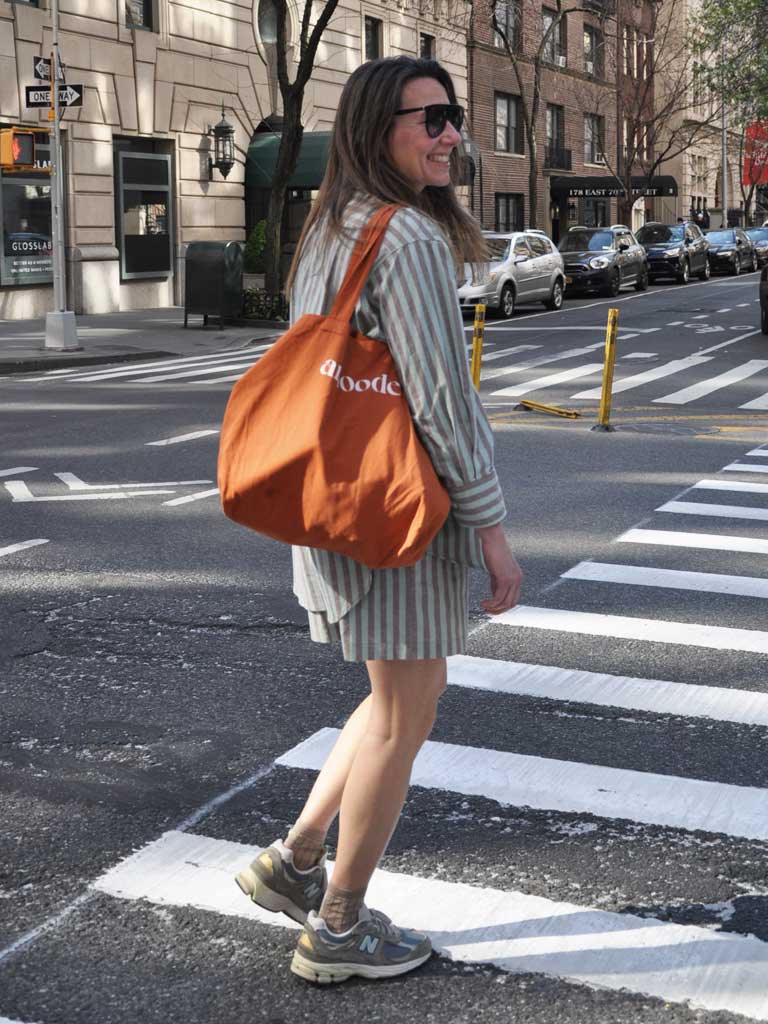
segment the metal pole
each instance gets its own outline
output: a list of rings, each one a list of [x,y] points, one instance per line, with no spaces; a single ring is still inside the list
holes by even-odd
[[[723,228],[728,228],[728,195],[727,172],[727,113],[724,90],[725,58],[725,44],[723,43],[721,50],[721,76],[722,90],[721,94],[722,114],[722,133],[721,137],[722,161],[722,206],[723,210],[722,219],[722,224]]]
[[[471,375],[475,388],[479,390],[481,371],[483,342],[486,307],[484,303],[480,303],[475,306],[475,314],[472,349],[471,364]]]
[[[619,313],[618,308],[609,308],[606,332],[605,357],[600,407],[598,422],[591,430],[607,432],[615,430],[610,424],[611,400],[616,346],[616,342]]]
[[[45,349],[78,350],[76,325],[74,315],[66,309],[65,244],[63,213],[64,197],[63,164],[61,144],[59,91],[60,69],[59,44],[59,17],[58,0],[52,0],[51,106],[53,114],[53,137],[51,149],[52,252],[53,276],[53,311],[46,316]]]

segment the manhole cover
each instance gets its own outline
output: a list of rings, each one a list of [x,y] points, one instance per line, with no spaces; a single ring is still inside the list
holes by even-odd
[[[617,430],[652,434],[669,434],[685,436],[694,436],[704,434],[718,434],[721,429],[715,426],[688,426],[671,423],[624,423],[615,425]]]

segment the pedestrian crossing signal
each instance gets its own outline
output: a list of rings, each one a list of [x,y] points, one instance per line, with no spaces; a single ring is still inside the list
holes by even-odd
[[[35,133],[33,129],[14,128],[0,129],[0,166],[3,171],[24,170],[33,169],[35,165]]]

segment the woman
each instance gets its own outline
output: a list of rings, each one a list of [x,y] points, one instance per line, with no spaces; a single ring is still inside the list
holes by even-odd
[[[452,512],[423,559],[406,569],[372,570],[345,556],[314,549],[294,548],[294,591],[309,615],[311,637],[318,642],[341,641],[345,661],[365,661],[372,691],[348,720],[285,841],[276,841],[238,876],[238,884],[257,904],[305,923],[291,966],[299,976],[325,984],[352,977],[385,978],[411,970],[428,959],[432,948],[426,936],[394,926],[385,915],[364,905],[366,887],[400,817],[414,759],[433,727],[438,700],[446,685],[446,656],[464,652],[467,632],[467,578],[470,565],[488,571],[492,594],[481,606],[493,615],[515,606],[523,577],[500,527],[506,510],[493,463],[493,438],[468,372],[466,345],[456,286],[456,266],[484,259],[483,239],[475,222],[458,203],[451,183],[463,116],[449,75],[437,62],[399,57],[368,62],[351,74],[340,99],[324,182],[301,237],[289,278],[292,320],[308,313],[327,314],[344,277],[354,243],[364,225],[382,204],[402,204],[391,220],[355,313],[355,326],[364,334],[389,344],[419,436],[451,498]],[[324,839],[335,815],[340,814],[338,847],[332,882],[326,880]]]

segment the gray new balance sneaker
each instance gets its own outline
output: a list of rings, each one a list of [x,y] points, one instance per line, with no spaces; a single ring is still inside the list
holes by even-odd
[[[327,877],[325,867],[326,855],[324,851],[319,862],[312,868],[300,872],[293,864],[293,854],[281,840],[277,840],[236,876],[235,880],[239,887],[255,903],[265,909],[274,912],[282,912],[303,925],[310,910],[319,910],[327,885]]]
[[[354,975],[370,979],[388,978],[408,972],[423,964],[431,955],[432,947],[429,938],[421,933],[396,927],[384,913],[363,906],[359,913],[358,922],[349,930],[343,933],[333,933],[314,911],[309,914],[291,963],[292,972],[309,981],[321,984],[341,983]]]

